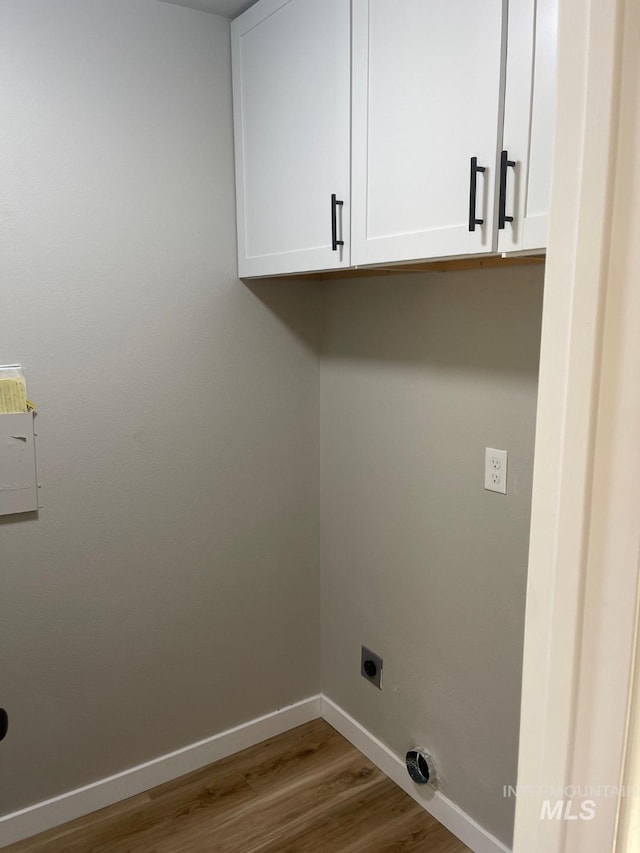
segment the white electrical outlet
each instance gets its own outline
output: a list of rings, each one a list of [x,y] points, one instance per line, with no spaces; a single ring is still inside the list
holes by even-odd
[[[507,476],[507,451],[490,448],[485,448],[485,465],[484,488],[491,491],[506,494]]]

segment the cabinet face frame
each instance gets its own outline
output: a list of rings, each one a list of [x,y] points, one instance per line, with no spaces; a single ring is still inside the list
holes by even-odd
[[[540,251],[546,249],[551,186],[556,90],[558,0],[511,0],[509,7],[503,146],[514,165],[506,170],[505,210],[513,219],[498,231],[498,248],[499,252]]]
[[[231,35],[236,181],[238,276],[262,276],[349,268],[350,261],[350,99],[351,85],[350,0],[324,0],[319,6],[315,0],[262,0],[232,22]],[[306,53],[292,40],[291,63],[263,62],[264,81],[258,72],[259,61],[249,70],[251,55],[245,40],[255,38],[257,29],[263,25],[272,28],[254,50],[278,58],[276,25],[279,13],[310,24],[305,30],[315,50]],[[252,98],[259,104],[264,95],[271,98],[269,142],[261,149],[246,113],[246,101]],[[332,250],[332,193],[343,203],[336,206],[337,238],[344,244]],[[322,92],[325,106],[315,122],[309,119],[318,90]],[[312,21],[321,11],[327,39],[323,45]],[[310,84],[308,97],[296,86],[303,79]],[[304,183],[322,184],[322,191],[310,193]],[[259,245],[270,243],[268,233],[275,234],[274,251]],[[278,166],[297,161],[297,173]],[[252,167],[260,177],[259,185],[250,178]],[[298,106],[287,100],[287,95],[298,97]],[[297,156],[303,151],[309,151],[308,157]],[[252,239],[259,248],[251,249]],[[284,222],[279,232],[278,221]]]
[[[382,0],[353,0],[352,93],[352,261],[355,266],[494,253],[497,249],[496,219],[499,146],[502,138],[503,99],[506,48],[507,0],[485,0],[474,12],[474,23],[480,31],[476,50],[485,50],[487,59],[472,66],[474,56],[451,85],[460,87],[460,79],[465,80],[466,103],[476,113],[475,134],[469,127],[470,118],[462,111],[449,121],[438,115],[434,118],[426,114],[427,94],[423,114],[418,110],[410,111],[405,128],[417,127],[424,142],[424,161],[416,154],[416,186],[439,184],[432,200],[424,196],[425,206],[415,212],[415,223],[410,222],[412,214],[405,216],[396,200],[396,209],[406,222],[397,225],[385,214],[382,186],[393,188],[393,183],[380,165],[381,157],[372,152],[372,144],[389,151],[397,117],[393,108],[393,90],[372,93],[373,51],[393,69],[393,57],[401,54],[402,36],[396,27],[387,57],[371,35],[375,24],[372,14],[397,15],[401,7]],[[447,173],[447,165],[429,161],[429,138],[438,133],[440,150],[447,149],[442,137],[453,134],[469,137],[455,174],[455,199],[459,199],[459,209],[442,227],[418,225],[418,220],[437,222],[437,210],[451,207],[452,193],[447,194],[441,177]],[[485,222],[473,231],[469,230],[469,193],[470,159],[475,156],[486,171],[478,176],[477,216]],[[440,14],[451,32],[455,8],[444,0],[437,0],[429,13],[435,20]],[[411,94],[399,93],[398,97],[420,99],[419,84],[412,80]],[[414,77],[427,77],[431,71],[426,60]],[[444,113],[447,102],[435,97]],[[410,166],[404,169],[403,179],[410,178]],[[387,120],[385,116],[386,105],[391,103]],[[371,162],[378,159],[377,172]],[[416,42],[411,33],[406,40]],[[491,43],[485,45],[483,33]],[[381,70],[379,81],[385,80]]]

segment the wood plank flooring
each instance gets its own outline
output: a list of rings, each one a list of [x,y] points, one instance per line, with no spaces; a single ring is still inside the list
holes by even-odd
[[[315,720],[207,767],[115,805],[3,849],[5,853],[203,853],[412,853],[464,853],[469,849],[426,812],[323,720]]]

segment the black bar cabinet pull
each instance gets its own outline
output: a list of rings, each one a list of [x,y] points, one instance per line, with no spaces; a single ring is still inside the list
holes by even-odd
[[[506,215],[506,200],[507,178],[507,169],[510,167],[515,169],[516,165],[515,161],[508,160],[508,150],[503,150],[501,153],[500,178],[499,197],[499,219],[498,226],[499,230],[504,230],[506,222],[513,222],[513,216]]]
[[[469,208],[469,231],[476,231],[476,225],[483,225],[485,220],[476,218],[477,175],[478,172],[485,172],[485,167],[477,165],[477,161],[478,157],[473,156],[470,161],[470,185]]]
[[[344,240],[337,240],[337,207],[343,205],[343,200],[338,200],[335,193],[331,195],[331,216],[332,238],[332,250],[337,252],[338,246],[344,246]]]

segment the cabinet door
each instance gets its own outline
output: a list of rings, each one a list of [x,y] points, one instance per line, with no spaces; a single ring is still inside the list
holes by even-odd
[[[353,0],[353,107],[352,264],[358,265],[493,252],[496,248],[495,212],[497,165],[501,135],[501,76],[504,65],[504,42],[505,2],[497,0]],[[477,158],[477,192],[471,218],[483,223],[470,223],[471,158]]]
[[[239,265],[240,277],[300,272],[349,266],[350,100],[350,0],[262,0],[232,23],[232,43]]]
[[[503,142],[499,235],[498,247],[501,252],[538,250],[546,248],[551,179],[556,97],[557,13],[558,0],[511,0],[509,12],[504,131]]]

